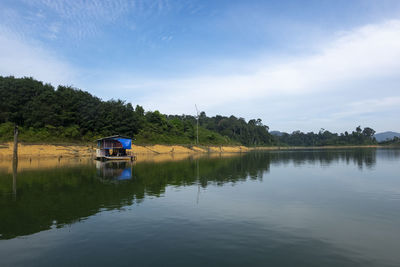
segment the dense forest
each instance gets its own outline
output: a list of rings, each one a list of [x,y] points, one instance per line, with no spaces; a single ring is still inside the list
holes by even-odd
[[[138,144],[196,144],[197,117],[189,115],[165,115],[157,111],[146,111],[139,105],[134,106],[122,100],[113,100],[104,101],[88,92],[67,86],[59,86],[55,88],[51,85],[29,78],[0,77],[0,141],[12,141],[13,129],[15,124],[19,126],[21,140],[27,142],[90,142],[100,137],[118,134],[133,137]],[[287,146],[359,145],[375,144],[374,130],[368,127],[363,129],[359,126],[351,133],[336,134],[322,129],[319,133],[304,133],[297,131],[290,134],[270,135],[268,126],[264,125],[261,119],[252,119],[248,121],[242,118],[221,116],[208,117],[205,112],[201,112],[198,117],[199,123],[199,144],[237,145],[241,144],[249,146],[270,146],[274,145]]]
[[[396,136],[394,137],[392,138],[394,139],[387,140],[380,142],[380,144],[385,145],[400,146],[400,138]]]
[[[369,145],[377,143],[374,137],[375,132],[372,128],[366,127],[363,129],[359,125],[355,130],[350,133],[347,132],[339,134],[330,132],[322,128],[318,133],[311,132],[307,133],[296,131],[290,134],[286,133],[282,133],[276,136],[277,143],[286,144],[292,146],[311,146],[334,145],[346,145],[350,144],[355,145]]]
[[[145,111],[143,107],[137,105],[133,107],[131,103],[126,103],[121,100],[115,100],[103,101],[87,92],[70,87],[60,86],[56,89],[52,86],[30,78],[0,77],[0,141],[7,141],[12,139],[14,123],[18,125],[20,130],[20,140],[30,142],[88,141],[92,141],[99,137],[119,134],[134,137],[137,143],[194,144],[196,140],[196,116],[169,116],[162,114],[158,111]],[[252,120],[248,122],[239,120],[248,139],[225,133],[230,132],[228,123],[223,122],[229,118],[221,117],[217,129],[211,129],[201,126],[199,128],[199,140],[201,144],[227,144],[266,145],[270,143],[270,135],[267,127],[259,123],[254,124]]]

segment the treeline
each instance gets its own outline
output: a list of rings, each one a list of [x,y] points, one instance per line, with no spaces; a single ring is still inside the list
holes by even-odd
[[[8,141],[12,139],[13,128],[16,123],[20,128],[20,140],[31,142],[82,141],[92,141],[98,137],[119,134],[134,137],[138,143],[195,144],[197,132],[196,123],[196,118],[192,116],[167,116],[157,111],[145,111],[143,107],[137,105],[133,107],[131,103],[126,103],[121,100],[115,100],[103,101],[87,92],[67,86],[58,86],[56,90],[52,85],[28,78],[0,77],[0,141]],[[269,144],[265,142],[261,142],[253,128],[263,129],[262,135],[270,137],[267,126],[253,125],[253,119],[247,123],[241,120],[243,130],[247,127],[248,139],[240,138],[231,138],[229,127],[225,122],[221,122],[218,128],[199,126],[199,140],[201,144]],[[254,136],[250,136],[253,132]]]
[[[14,123],[19,126],[21,140],[28,142],[90,142],[100,137],[118,134],[129,136],[134,138],[138,144],[154,143],[165,144],[195,144],[197,132],[197,117],[189,115],[164,115],[157,111],[145,111],[143,107],[120,100],[112,100],[104,101],[84,91],[68,86],[59,86],[55,88],[48,84],[29,78],[0,77],[0,142],[12,140]],[[220,116],[208,117],[204,111],[199,114],[199,138],[200,144],[240,144],[250,146],[271,146],[275,145],[304,146],[343,145],[364,145],[377,143],[373,137],[375,131],[369,127],[363,128],[359,127],[351,133],[338,134],[323,130],[318,133],[304,133],[297,131],[290,134],[284,133],[279,136],[269,134],[269,127],[263,124],[261,119],[254,119],[247,121],[243,118]]]
[[[369,145],[378,144],[374,136],[375,132],[372,128],[366,127],[363,129],[359,125],[355,130],[350,133],[347,132],[339,134],[330,132],[326,130],[322,129],[317,133],[312,132],[306,133],[296,131],[290,134],[286,133],[281,133],[275,136],[275,139],[279,145],[300,146],[319,146],[342,145]]]
[[[53,86],[29,78],[0,77],[0,121],[2,123],[10,122],[15,123],[21,127],[21,134],[27,138],[38,138],[42,141],[58,139],[67,139],[74,140],[78,139],[89,140],[98,135],[110,135],[115,133],[119,133],[129,135],[137,134],[143,122],[140,118],[139,113],[144,110],[139,107],[133,108],[131,104],[126,104],[120,100],[100,101],[102,100],[91,95],[90,93],[64,86],[59,86],[56,91]]]
[[[394,136],[393,139],[385,140],[379,143],[383,145],[400,146],[400,138],[396,136]]]

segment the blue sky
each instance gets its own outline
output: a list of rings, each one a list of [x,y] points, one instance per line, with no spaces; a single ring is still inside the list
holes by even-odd
[[[157,110],[169,114],[195,114],[195,104],[209,115],[233,115],[247,119],[260,118],[273,130],[292,131],[317,131],[321,128],[336,131],[352,130],[358,125],[371,127],[378,131],[392,130],[400,131],[400,1],[358,1],[354,0],[316,1],[233,1],[177,1],[77,0],[72,1],[50,0],[1,0],[0,7],[0,75],[29,76],[55,85],[71,85],[89,92],[104,99],[119,98],[141,105],[147,110]]]

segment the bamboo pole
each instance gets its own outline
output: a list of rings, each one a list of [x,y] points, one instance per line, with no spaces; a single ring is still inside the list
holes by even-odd
[[[13,157],[13,161],[18,160],[18,127],[19,126],[15,125],[14,130],[14,140]]]
[[[195,105],[197,116],[197,143],[196,143],[198,146],[199,142],[199,114],[196,103]]]
[[[18,159],[14,160],[13,161],[13,176],[12,191],[13,199],[16,200],[17,188],[17,173],[18,163]]]
[[[19,126],[15,125],[14,130],[14,139],[13,158],[13,196],[14,200],[16,199],[17,187],[16,182],[17,184],[17,176],[18,158],[18,127]]]

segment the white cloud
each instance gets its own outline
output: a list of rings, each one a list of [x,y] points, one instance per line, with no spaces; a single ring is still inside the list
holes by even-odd
[[[291,96],[322,92],[328,90],[336,90],[344,85],[348,88],[354,83],[367,83],[380,77],[398,77],[400,73],[400,20],[393,20],[384,23],[366,26],[342,33],[337,36],[336,40],[317,49],[314,54],[303,57],[296,57],[291,60],[278,64],[269,65],[268,62],[253,65],[264,65],[265,67],[254,69],[252,73],[220,76],[211,75],[184,79],[175,79],[144,81],[137,83],[125,83],[125,88],[141,88],[148,91],[142,104],[153,109],[157,109],[169,113],[178,113],[191,112],[195,103],[201,103],[205,109],[221,106],[225,106],[238,101],[247,101],[248,105],[252,100],[270,97]],[[351,91],[362,93],[363,88],[357,86]]]
[[[400,108],[400,96],[393,97],[387,97],[375,99],[368,99],[360,101],[352,102],[346,105],[345,111],[338,112],[332,115],[336,118],[343,118],[351,116],[361,115],[364,114],[381,112],[389,109],[396,108]]]
[[[128,15],[134,14],[135,16],[142,15],[146,16],[169,9],[169,4],[168,0],[143,1],[133,0],[104,1],[100,0],[75,0],[71,1],[59,0],[40,0],[38,1],[24,1],[30,9],[39,11],[35,15],[35,23],[40,25],[39,30],[45,29],[49,22],[58,23],[62,29],[68,36],[80,39],[97,35],[103,31],[102,26],[120,22]],[[54,35],[50,27],[50,39],[54,39]],[[38,20],[37,14],[43,15],[42,19]],[[40,12],[43,10],[47,11],[44,14]],[[10,23],[9,27],[14,26]],[[30,26],[24,25],[29,28]]]
[[[117,70],[113,64],[90,67],[84,71],[88,75],[79,80],[88,86],[81,89],[89,90],[104,98],[118,97],[130,99],[148,109],[157,110],[170,114],[193,113],[195,103],[208,113],[233,114],[247,118],[258,117],[274,128],[295,127],[304,130],[306,124],[319,128],[336,120],[337,124],[348,116],[361,116],[366,105],[379,112],[393,112],[395,105],[387,99],[400,98],[400,92],[395,90],[400,79],[400,20],[392,20],[382,23],[369,25],[344,32],[334,34],[325,39],[333,41],[323,43],[310,40],[311,45],[307,55],[282,55],[283,47],[278,58],[266,60],[261,53],[260,58],[247,61],[238,61],[237,55],[230,55],[216,67],[207,69],[200,66],[213,64],[200,61],[198,69],[203,72],[182,79],[182,72],[168,79],[160,78],[171,72],[157,73],[144,68],[143,74],[150,78],[138,77],[128,71]],[[46,42],[59,52],[58,44],[75,45],[74,50],[79,52],[81,39],[101,34],[114,27],[103,27],[113,24],[120,28],[135,30],[135,35],[142,44],[150,45],[146,37],[155,34],[159,42],[179,44],[179,34],[169,30],[148,28],[141,25],[150,17],[172,9],[182,11],[180,5],[191,9],[190,4],[174,3],[166,0],[154,1],[102,1],[94,0],[82,1],[42,0],[34,2],[26,0],[26,5],[19,9],[0,8],[0,14],[3,19],[0,23],[0,75],[31,76],[55,85],[76,83],[78,71],[56,54],[42,45]],[[121,62],[124,69],[141,64],[140,55],[137,62],[131,65]],[[279,114],[280,122],[270,117],[274,112]],[[176,69],[176,65],[181,58],[171,63],[171,70]],[[330,106],[328,97],[339,101]],[[199,62],[188,54],[187,61]],[[301,26],[298,34],[309,30]],[[148,60],[158,61],[149,55]],[[93,61],[82,62],[87,66]],[[113,60],[119,57],[110,57],[109,62]],[[202,56],[199,52],[194,58]],[[102,43],[97,47],[102,48]]]
[[[60,84],[70,85],[76,76],[75,72],[71,66],[60,59],[53,53],[43,48],[37,43],[27,41],[4,29],[0,28],[0,75],[5,76],[14,75],[12,76],[21,77],[25,76],[48,82],[56,86]]]

